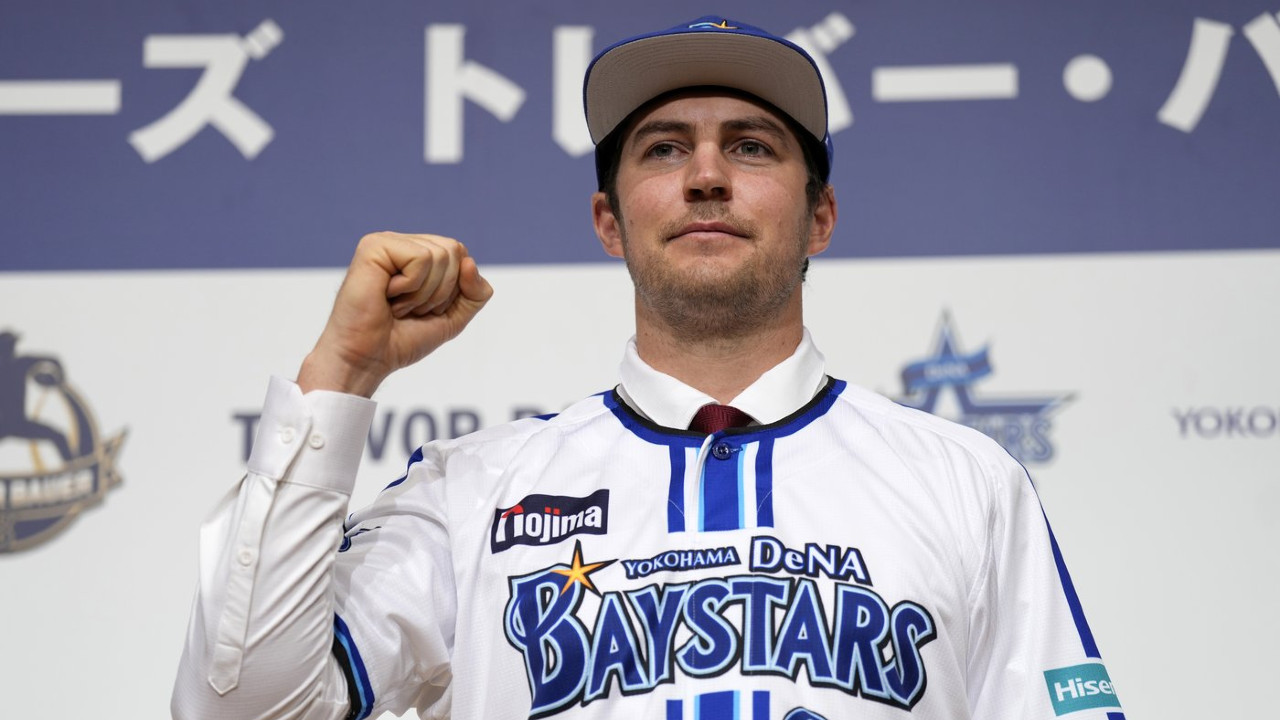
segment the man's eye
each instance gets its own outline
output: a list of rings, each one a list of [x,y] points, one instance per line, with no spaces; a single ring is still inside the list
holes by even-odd
[[[655,145],[650,149],[648,154],[653,157],[658,157],[663,158],[672,156],[675,152],[675,147],[669,143],[660,143]]]
[[[738,150],[741,154],[751,156],[763,156],[768,154],[768,148],[763,144],[757,141],[747,140],[739,144]]]

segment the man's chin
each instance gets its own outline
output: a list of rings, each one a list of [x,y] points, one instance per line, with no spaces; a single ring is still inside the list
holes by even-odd
[[[662,291],[674,304],[685,308],[685,312],[692,314],[713,314],[723,311],[725,307],[748,306],[755,304],[755,296],[760,285],[739,273],[725,272],[721,273],[701,272],[681,278],[669,278],[670,281]]]
[[[750,275],[751,271],[741,257],[732,257],[724,253],[701,255],[689,258],[672,269],[672,274],[678,276],[682,283],[694,286],[702,285],[712,286],[744,282],[746,276]]]

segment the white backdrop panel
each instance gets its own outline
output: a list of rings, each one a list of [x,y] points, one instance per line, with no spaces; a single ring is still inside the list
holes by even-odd
[[[1053,460],[1030,465],[1120,696],[1132,718],[1256,717],[1277,663],[1267,650],[1280,641],[1280,620],[1266,608],[1280,589],[1274,555],[1280,533],[1271,517],[1278,503],[1280,385],[1272,361],[1280,347],[1280,252],[1261,252],[815,262],[807,292],[808,321],[834,375],[898,398],[903,367],[930,355],[945,315],[965,353],[988,346],[994,372],[970,389],[982,398],[1071,396],[1052,416]],[[8,717],[164,718],[194,586],[197,526],[240,474],[245,424],[234,416],[257,411],[269,373],[291,376],[321,328],[341,273],[337,270],[0,275],[0,327],[20,334],[18,354],[56,356],[95,412],[102,432],[129,431],[120,460],[124,483],[61,534],[32,549],[0,556],[0,610],[6,620],[0,679]],[[366,457],[354,502],[365,503],[402,471],[404,438],[447,432],[450,413],[464,430],[471,417],[492,425],[523,409],[551,411],[612,385],[623,343],[631,332],[631,294],[624,268],[618,265],[488,267],[498,295],[463,337],[420,365],[391,378],[378,394],[381,458]],[[0,441],[0,460],[22,457],[11,439]]]

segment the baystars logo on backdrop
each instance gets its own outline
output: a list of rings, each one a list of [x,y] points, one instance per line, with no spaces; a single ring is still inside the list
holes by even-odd
[[[0,468],[0,553],[22,550],[44,542],[69,524],[80,511],[97,502],[121,481],[115,469],[115,457],[122,443],[124,432],[103,440],[86,403],[66,381],[62,364],[54,357],[16,354],[17,335],[0,331]]]
[[[944,312],[932,356],[907,364],[901,372],[904,396],[896,400],[901,404],[945,417],[978,430],[995,440],[1022,464],[1044,464],[1052,459],[1055,451],[1049,436],[1051,429],[1050,415],[1070,400],[1072,396],[1010,398],[998,400],[977,398],[972,386],[993,373],[988,346],[967,355],[962,349],[949,317]],[[944,407],[944,392],[949,392],[958,407],[952,410]]]

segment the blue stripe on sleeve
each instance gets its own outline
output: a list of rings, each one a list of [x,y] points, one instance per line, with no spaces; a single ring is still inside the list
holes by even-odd
[[[1042,507],[1042,513],[1048,530],[1054,559],[1062,586],[1073,618],[1085,652],[1089,658],[1101,659],[1095,640],[1084,614],[1083,609],[1054,534]]]
[[[351,696],[359,700],[359,708],[351,707],[347,717],[357,720],[364,720],[372,713],[374,702],[374,694],[368,674],[359,652],[347,626],[340,616],[335,614],[334,619],[335,638],[342,651],[338,658],[343,666],[348,682],[355,691]]]
[[[384,490],[388,490],[401,484],[406,480],[410,470],[413,465],[423,460],[423,452],[422,447],[418,447],[407,462],[405,473],[398,479],[387,485]]]
[[[1059,545],[1043,507],[1040,502],[1041,513],[1048,533],[1054,561],[1062,588],[1085,653],[1088,658],[1101,661],[1101,655],[1090,627],[1084,613],[1083,608],[1066,565]],[[1107,720],[1126,720],[1123,712],[1107,712]],[[1023,468],[1024,476],[1031,485],[1033,493],[1039,503],[1039,495],[1024,466]]]

